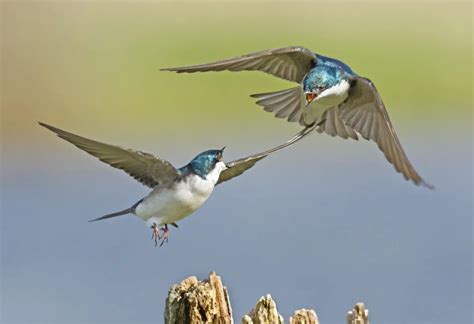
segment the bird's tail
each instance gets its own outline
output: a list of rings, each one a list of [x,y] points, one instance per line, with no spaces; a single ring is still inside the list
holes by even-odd
[[[301,118],[303,109],[302,110],[301,103],[303,100],[303,92],[300,86],[292,88],[273,92],[254,94],[250,96],[257,99],[256,103],[264,108],[265,111],[272,112],[278,118],[286,118],[290,122],[299,122]]]
[[[89,222],[93,222],[110,218],[119,216],[124,215],[131,213],[133,213],[133,209],[132,208],[128,208],[121,211],[109,214],[103,216],[89,221]]]

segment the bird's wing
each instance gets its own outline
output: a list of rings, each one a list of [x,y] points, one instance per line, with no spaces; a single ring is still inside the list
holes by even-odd
[[[304,129],[298,133],[292,138],[286,142],[282,144],[267,150],[263,152],[251,155],[247,157],[232,161],[233,162],[226,163],[227,167],[225,170],[220,173],[220,176],[216,185],[240,175],[252,167],[260,160],[275,152],[279,151],[283,149],[292,145],[303,138],[309,134],[314,130],[316,126],[312,126]]]
[[[403,174],[404,178],[412,181],[416,184],[432,188],[432,186],[424,181],[414,168],[408,159],[401,145],[391,122],[387,111],[380,95],[372,82],[368,78],[357,77],[350,89],[349,96],[344,103],[338,106],[334,113],[338,112],[340,118],[345,124],[346,131],[355,130],[363,137],[368,140],[372,140],[376,142],[379,148],[384,154],[387,160],[392,163],[397,171]],[[327,132],[327,125],[325,131]],[[339,131],[336,132],[340,135]]]
[[[71,143],[77,147],[96,157],[100,160],[116,168],[123,170],[138,181],[147,186],[152,188],[160,184],[169,183],[180,176],[178,170],[169,162],[156,157],[151,154],[102,143],[82,137],[43,123],[38,123],[42,126],[57,134],[61,138]]]
[[[320,133],[324,132],[329,135],[333,137],[337,135],[345,139],[350,138],[358,140],[357,133],[349,126],[345,124],[341,119],[338,106],[336,106],[326,110],[319,119],[316,123],[321,125],[316,129]]]
[[[164,71],[174,71],[180,73],[186,73],[228,70],[231,71],[251,71],[258,70],[275,76],[287,80],[301,83],[305,75],[313,64],[316,62],[316,55],[306,48],[297,46],[282,48],[265,50],[211,63],[189,66],[161,69]]]

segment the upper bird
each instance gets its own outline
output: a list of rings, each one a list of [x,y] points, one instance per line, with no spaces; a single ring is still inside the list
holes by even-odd
[[[336,59],[320,55],[300,46],[265,50],[211,63],[173,68],[166,68],[161,70],[183,73],[214,71],[261,71],[283,79],[299,83],[297,87],[274,92],[255,94],[250,96],[257,99],[256,103],[279,118],[285,118],[291,122],[298,122],[307,129],[316,129],[319,133],[324,132],[332,136],[339,136],[345,139],[350,138],[357,140],[359,135],[366,139],[375,141],[389,162],[393,164],[396,170],[402,173],[405,179],[412,181],[416,184],[432,188],[430,184],[426,183],[416,171],[408,159],[400,143],[393,127],[382,99],[374,85],[369,79],[359,76],[346,64]]]
[[[223,163],[223,152],[224,148],[205,151],[199,154],[186,165],[178,169],[170,163],[151,154],[102,143],[79,136],[43,123],[39,124],[55,133],[61,138],[69,142],[113,167],[121,169],[143,184],[153,189],[148,195],[130,207],[118,212],[106,215],[92,220],[96,221],[127,214],[133,214],[144,220],[152,229],[152,236],[155,240],[155,246],[161,238],[161,245],[168,240],[169,233],[168,224],[176,226],[176,222],[186,217],[199,208],[211,195],[216,185],[240,175],[260,160],[272,153],[291,145],[309,133],[301,134],[283,144],[263,152],[256,154],[227,163]]]

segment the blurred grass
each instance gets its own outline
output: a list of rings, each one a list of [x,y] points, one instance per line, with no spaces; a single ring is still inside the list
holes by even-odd
[[[471,2],[394,2],[382,4],[377,2],[257,3],[244,1],[237,3],[203,2],[199,3],[145,2],[140,3],[122,2],[2,2],[2,93],[2,136],[6,143],[24,141],[36,130],[33,121],[42,120],[71,130],[100,129],[111,142],[118,129],[137,130],[137,137],[154,136],[165,133],[169,136],[189,136],[198,131],[224,130],[231,134],[245,131],[258,132],[263,128],[275,129],[282,127],[298,129],[261,111],[247,95],[254,93],[283,89],[293,84],[259,73],[213,73],[182,75],[158,71],[162,67],[202,63],[259,50],[290,45],[302,45],[320,53],[338,58],[351,65],[357,73],[372,78],[381,93],[396,125],[416,119],[440,122],[449,118],[451,126],[458,120],[471,119],[472,97],[472,8]]]

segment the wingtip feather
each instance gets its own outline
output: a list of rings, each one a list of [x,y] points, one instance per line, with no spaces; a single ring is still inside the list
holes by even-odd
[[[51,126],[40,121],[37,121],[37,123],[41,126],[49,129]]]
[[[436,190],[436,187],[433,185],[423,180],[420,180],[422,181],[418,184],[430,190],[434,190],[432,191]]]
[[[189,67],[174,67],[172,68],[160,68],[160,71],[174,72],[179,73],[188,73],[199,72],[201,71],[196,71],[188,70]]]
[[[38,124],[43,127],[44,127],[49,130],[55,133],[59,133],[58,132],[59,129],[53,126],[47,124],[40,121],[38,121]]]

